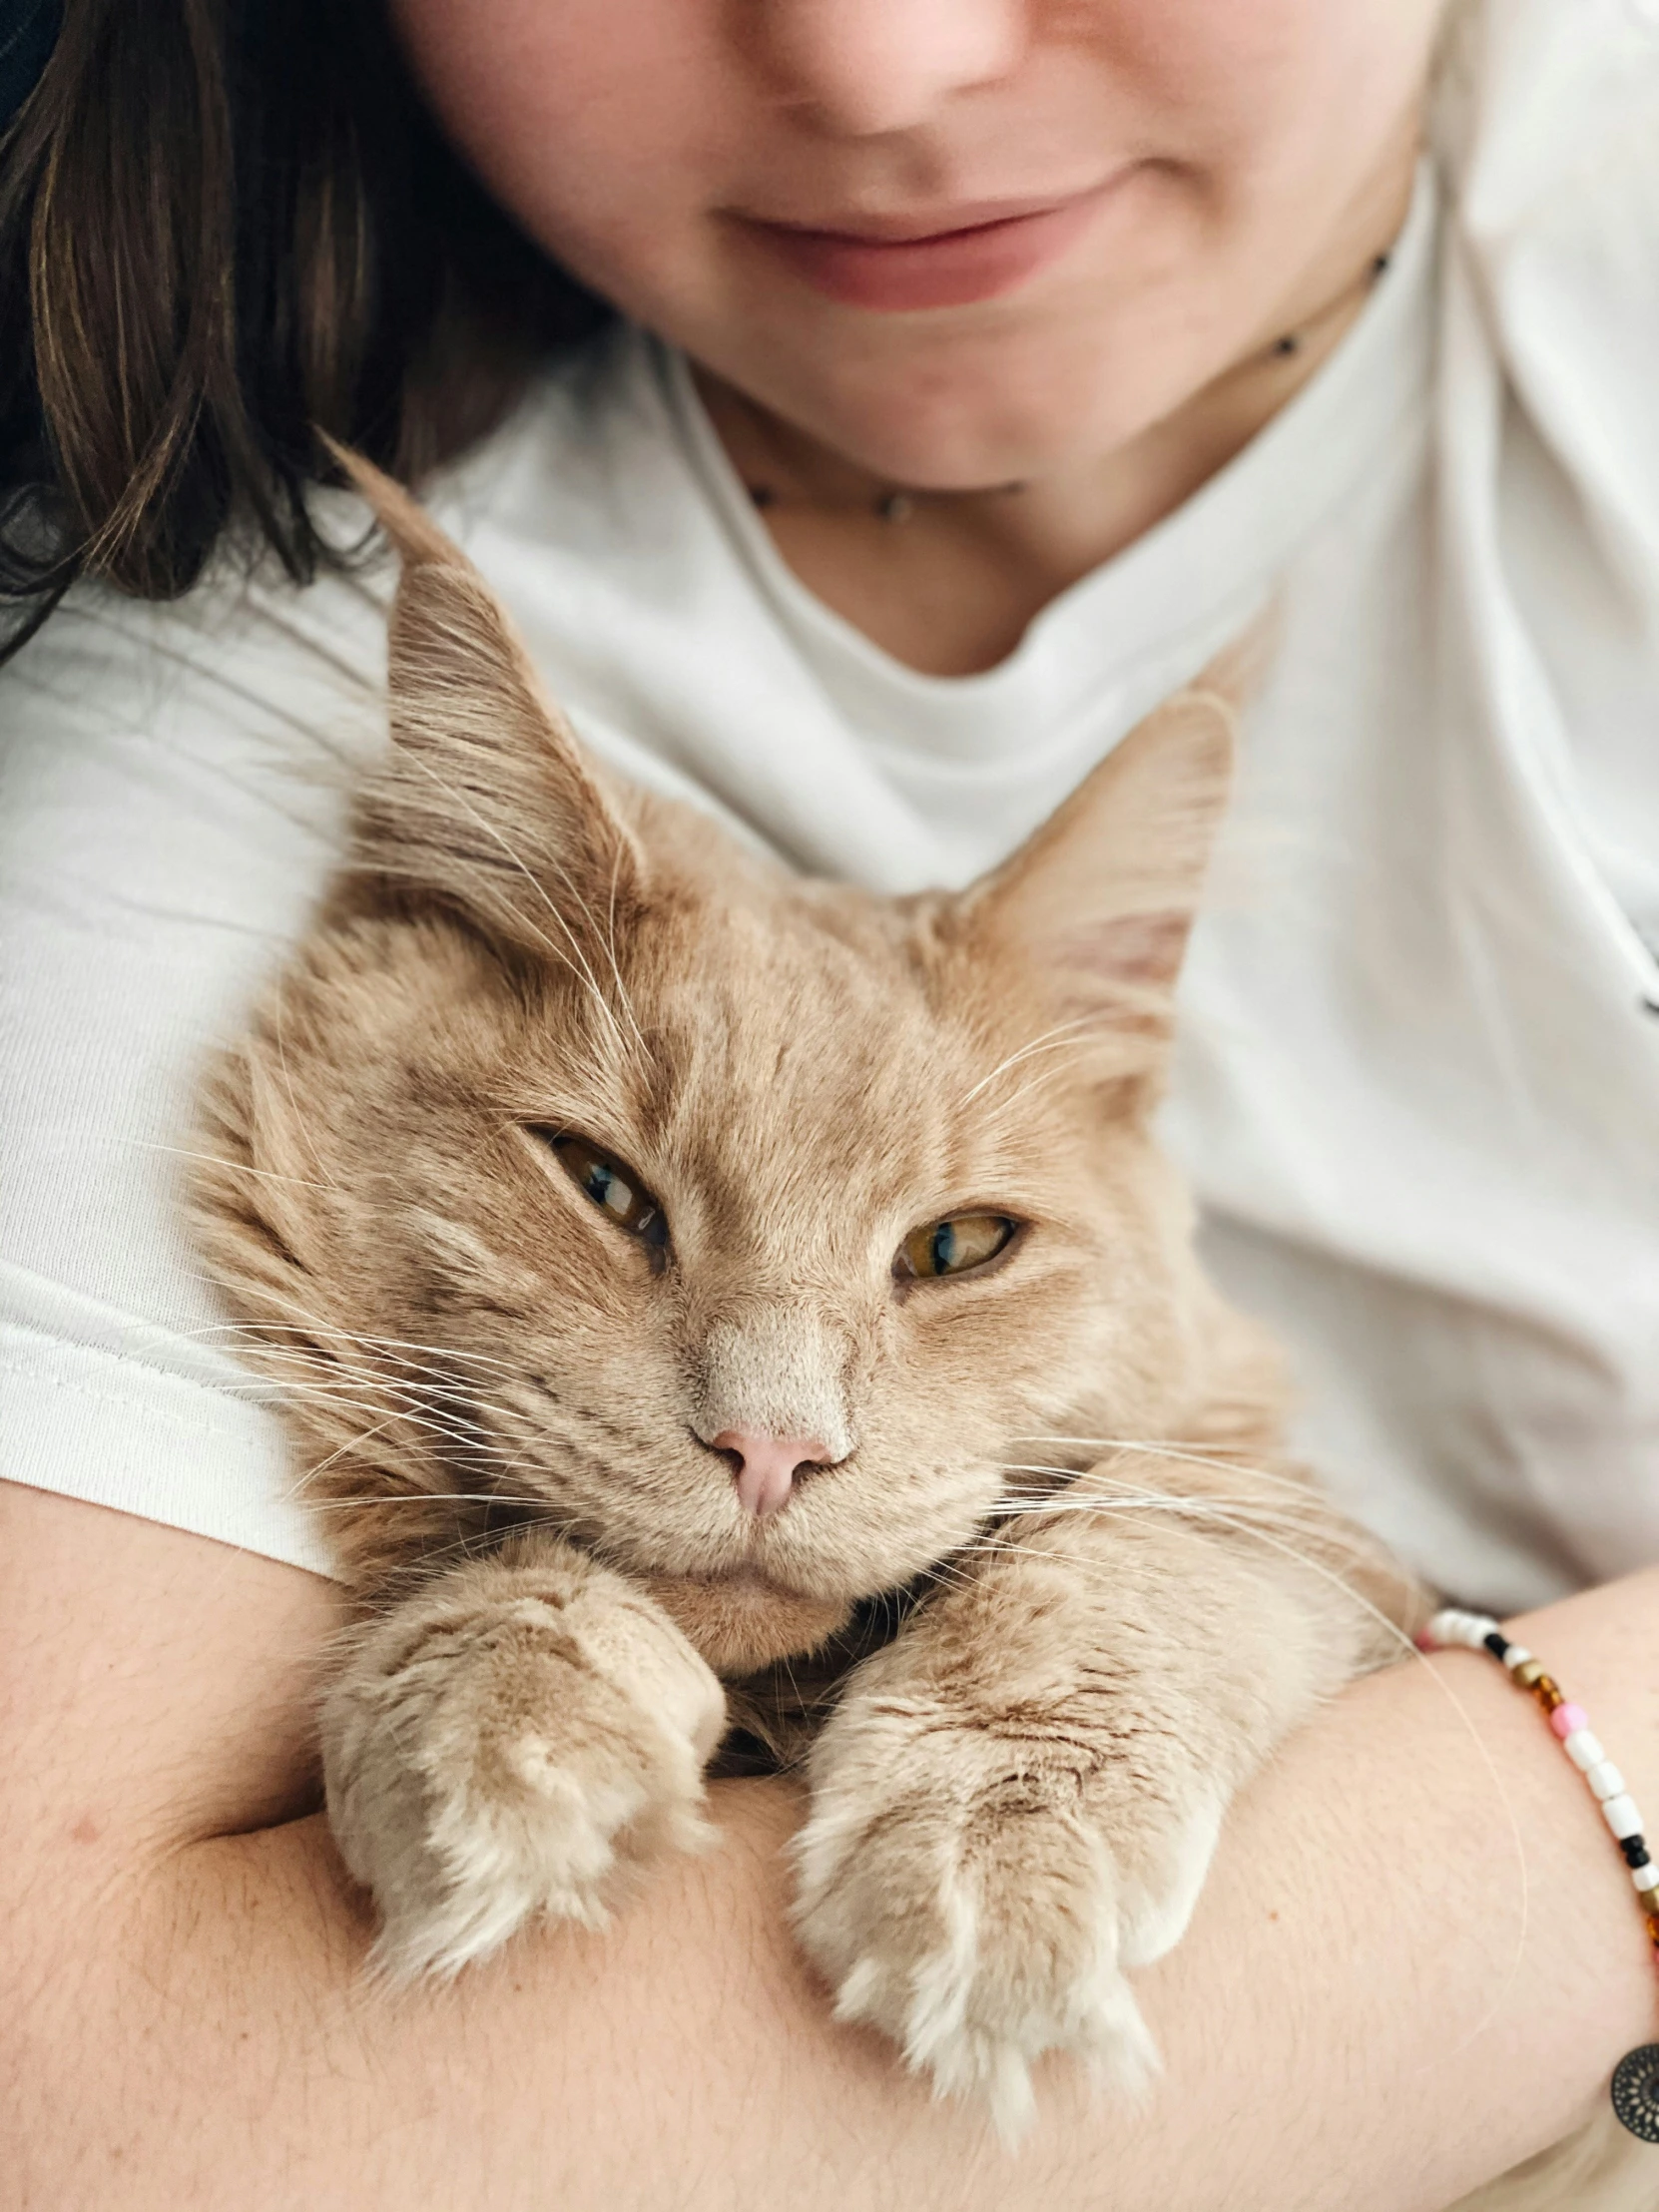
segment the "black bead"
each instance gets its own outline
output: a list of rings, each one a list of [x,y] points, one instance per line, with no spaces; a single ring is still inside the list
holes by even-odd
[[[1506,1656],[1510,1647],[1507,1640],[1500,1632],[1494,1631],[1483,1638],[1484,1647],[1502,1663],[1506,1663]]]
[[[758,509],[766,509],[777,503],[777,493],[771,486],[756,484],[747,487],[753,505]]]
[[[1272,350],[1277,355],[1285,357],[1293,356],[1301,350],[1302,340],[1299,334],[1292,332],[1281,336],[1275,343]]]
[[[1635,1869],[1650,1864],[1650,1853],[1644,1837],[1639,1833],[1619,1840],[1620,1846],[1629,1867]]]
[[[1379,278],[1389,269],[1391,257],[1387,252],[1377,254],[1372,265],[1372,273],[1374,279]]]

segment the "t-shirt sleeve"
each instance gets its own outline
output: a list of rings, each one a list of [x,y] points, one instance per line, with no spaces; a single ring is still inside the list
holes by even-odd
[[[0,677],[0,1476],[188,1528],[319,1572],[328,1569],[268,1391],[236,1359],[236,1335],[191,1244],[182,1181],[196,1146],[195,1099],[208,1056],[237,1034],[257,994],[301,932],[340,848],[351,785],[382,739],[384,668],[384,593],[354,578],[330,577],[308,589],[223,578],[171,609],[140,606],[93,587],[78,591]]]

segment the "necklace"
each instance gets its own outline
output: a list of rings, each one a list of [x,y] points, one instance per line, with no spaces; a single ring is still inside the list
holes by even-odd
[[[889,526],[909,522],[923,504],[948,503],[966,496],[986,496],[985,490],[966,495],[960,492],[932,491],[890,483],[877,491],[842,499],[823,496],[745,475],[745,488],[752,503],[759,512],[790,506],[824,512],[867,514]],[[1312,334],[1349,303],[1358,289],[1372,290],[1390,267],[1391,255],[1385,251],[1373,255],[1362,276],[1306,323],[1278,336],[1246,365],[1262,365],[1300,355]],[[991,496],[1017,495],[1026,485],[1018,480],[987,488]],[[740,393],[733,393],[764,431],[767,421],[761,410]]]

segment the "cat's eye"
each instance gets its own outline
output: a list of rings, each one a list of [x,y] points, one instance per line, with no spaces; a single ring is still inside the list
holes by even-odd
[[[662,1208],[629,1168],[579,1136],[563,1132],[548,1139],[556,1159],[589,1200],[620,1226],[659,1252],[668,1242],[668,1225]]]
[[[973,1213],[947,1218],[916,1229],[905,1239],[894,1262],[894,1273],[902,1279],[934,1278],[964,1274],[987,1264],[1006,1249],[1020,1225],[1008,1216],[991,1213]]]

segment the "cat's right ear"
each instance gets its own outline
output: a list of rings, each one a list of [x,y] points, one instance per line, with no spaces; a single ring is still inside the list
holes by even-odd
[[[515,631],[476,569],[407,493],[362,458],[330,443],[333,458],[370,506],[403,559],[388,635],[389,755],[362,792],[356,817],[354,862],[357,873],[381,880],[403,900],[429,899],[459,912],[484,935],[528,952],[551,951],[561,960],[640,892],[645,864],[634,834],[591,768],[567,722],[546,699]]]
[[[1230,664],[1220,664],[1137,726],[1005,863],[963,894],[954,907],[954,931],[975,964],[1008,973],[1010,965],[1061,1032],[1108,1078],[1158,1077],[1167,1053],[1178,977],[1231,782],[1238,700]]]

